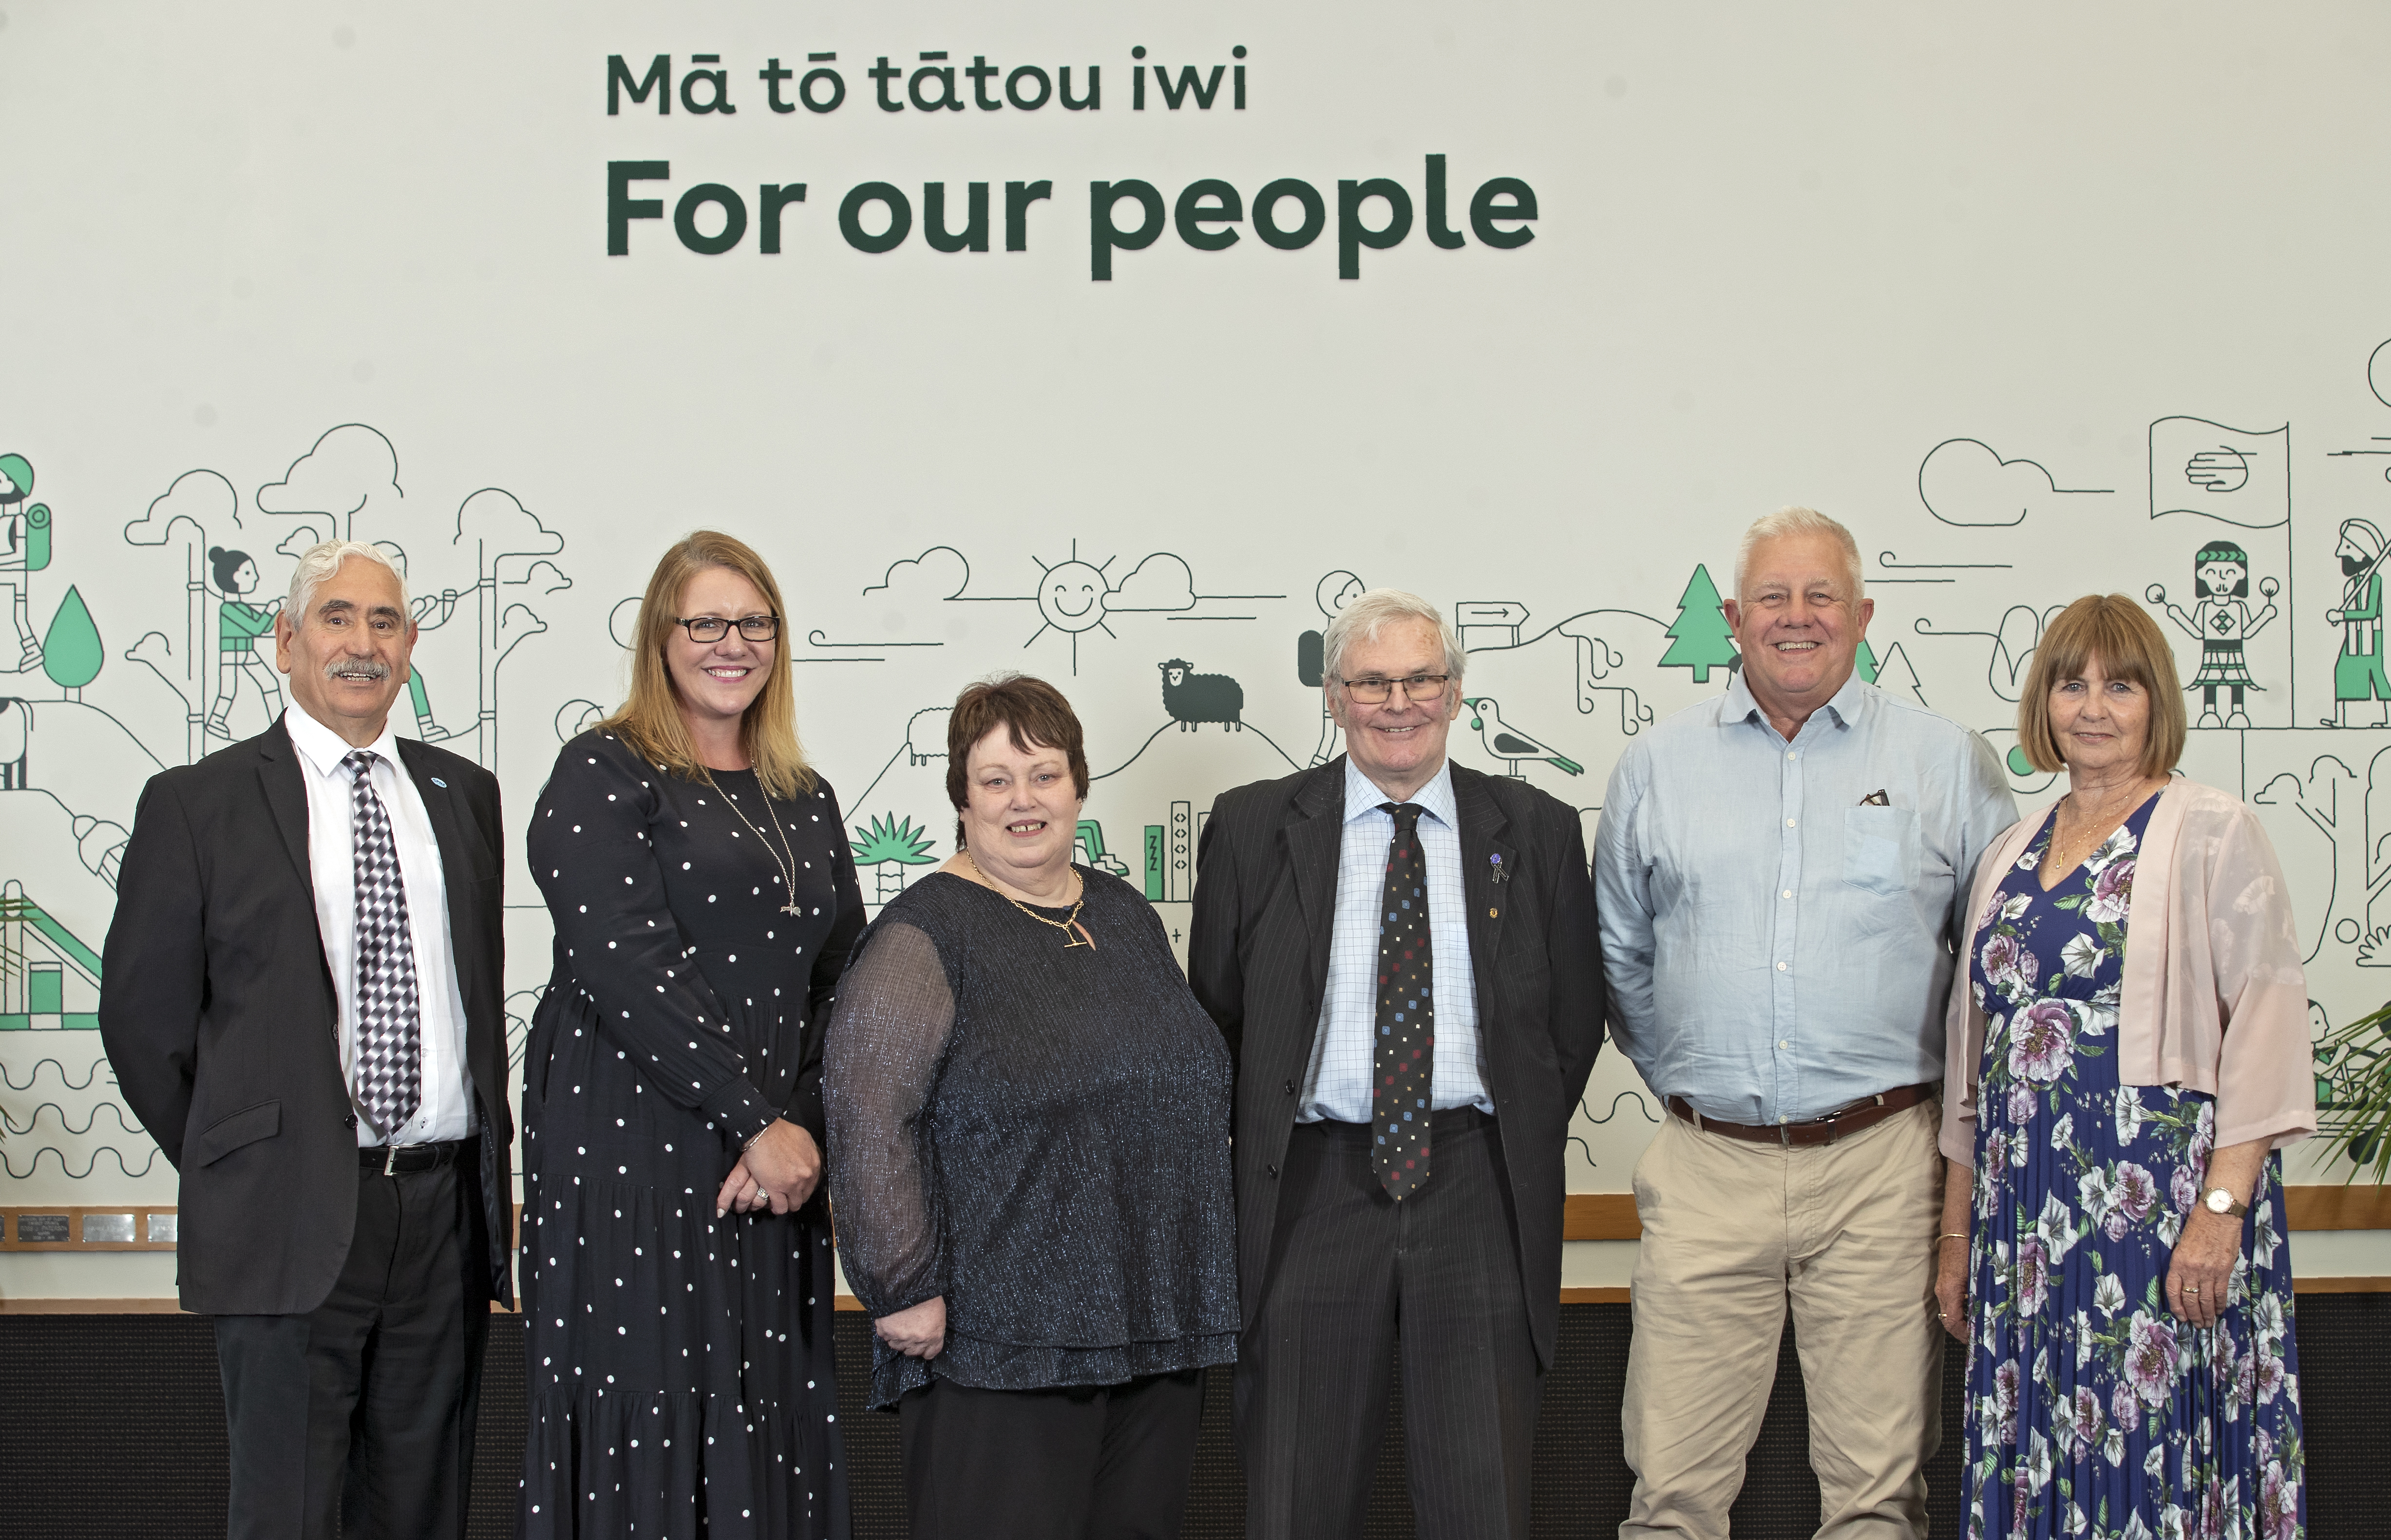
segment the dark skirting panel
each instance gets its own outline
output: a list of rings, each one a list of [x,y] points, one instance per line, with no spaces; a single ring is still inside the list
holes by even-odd
[[[206,1321],[184,1315],[0,1316],[0,1540],[218,1539],[224,1533],[224,1428],[212,1336]],[[2309,1458],[2310,1534],[2333,1537],[2379,1532],[2380,1452],[2391,1439],[2391,1402],[2381,1392],[2391,1365],[2391,1295],[2325,1294],[2298,1299],[2298,1333]],[[1547,1382],[1538,1439],[1533,1533],[1540,1538],[1614,1535],[1630,1491],[1618,1423],[1630,1322],[1626,1305],[1564,1305],[1558,1362]],[[1808,1469],[1800,1376],[1789,1334],[1780,1357],[1777,1388],[1732,1521],[1738,1540],[1790,1540],[1811,1534],[1817,1519],[1817,1491]],[[859,1391],[869,1345],[864,1317],[848,1313],[837,1317],[842,1397],[858,1540],[898,1540],[905,1534],[893,1418],[861,1411]],[[511,1536],[524,1406],[521,1322],[502,1317],[492,1330],[475,1474],[474,1536]],[[1242,1535],[1242,1482],[1229,1434],[1228,1379],[1220,1373],[1210,1382],[1186,1535],[1192,1540]],[[1945,1447],[1932,1470],[1934,1534],[1956,1535],[1961,1360],[1955,1347],[1945,1373]],[[1367,1532],[1374,1537],[1410,1536],[1397,1396]]]

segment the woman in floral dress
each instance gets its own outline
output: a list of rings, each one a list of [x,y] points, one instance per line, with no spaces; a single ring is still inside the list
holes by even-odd
[[[1997,841],[1975,878],[1967,970],[1952,999],[1944,1149],[1950,1161],[1935,1311],[1971,1346],[1963,1498],[1970,1536],[2087,1536],[2094,1540],[2289,1539],[2306,1534],[2303,1440],[2279,1148],[2314,1131],[2315,1110],[2300,953],[2278,863],[2253,813],[2229,794],[2169,776],[2186,734],[2170,650],[2148,613],[2120,595],[2072,604],[2039,647],[2021,708],[2020,742],[2038,768],[2069,772],[2070,793],[2047,815],[2023,820]]]

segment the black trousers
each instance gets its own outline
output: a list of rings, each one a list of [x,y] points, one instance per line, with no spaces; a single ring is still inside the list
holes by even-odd
[[[325,1303],[307,1315],[214,1317],[230,1451],[228,1540],[463,1540],[484,1349],[489,1324],[487,1246],[471,1146],[462,1164],[391,1176],[361,1170],[355,1226],[347,1262]]]
[[[1494,1120],[1472,1110],[1435,1113],[1430,1181],[1399,1204],[1386,1194],[1372,1166],[1369,1125],[1323,1123],[1295,1126],[1285,1161],[1270,1265],[1258,1315],[1241,1338],[1234,1397],[1238,1440],[1247,1481],[1247,1529],[1251,1540],[1308,1540],[1360,1536],[1388,1411],[1398,1343],[1403,1383],[1407,1473],[1417,1534],[1424,1540],[1526,1540],[1540,1374],[1516,1253],[1512,1201]]]
[[[1118,1386],[1009,1392],[976,1389],[939,1379],[898,1404],[901,1456],[912,1540],[1172,1540],[1180,1532],[1192,1477],[1203,1401],[1202,1371],[1144,1377]]]

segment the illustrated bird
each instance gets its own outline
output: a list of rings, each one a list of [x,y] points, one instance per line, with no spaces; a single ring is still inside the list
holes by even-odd
[[[1583,766],[1508,725],[1501,718],[1498,703],[1491,698],[1465,698],[1464,703],[1472,712],[1468,726],[1480,733],[1482,744],[1489,754],[1506,762],[1511,777],[1525,778],[1519,765],[1526,760],[1542,760],[1574,776],[1585,773]]]

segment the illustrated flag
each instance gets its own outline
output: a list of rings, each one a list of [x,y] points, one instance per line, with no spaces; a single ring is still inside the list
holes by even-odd
[[[2286,524],[2290,518],[2290,432],[2288,425],[2270,431],[2247,431],[2187,416],[2155,420],[2149,429],[2151,515],[2154,519],[2177,511],[2207,515],[2244,528],[2268,528]]]

